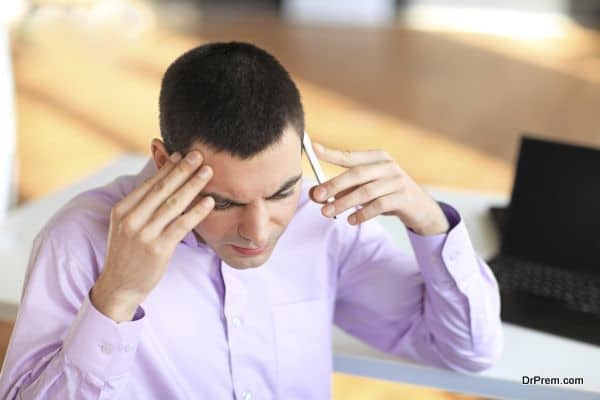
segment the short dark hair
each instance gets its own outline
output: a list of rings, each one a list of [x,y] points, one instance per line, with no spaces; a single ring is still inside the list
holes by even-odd
[[[248,159],[279,141],[286,127],[291,126],[302,139],[304,130],[304,114],[299,91],[286,70],[271,54],[249,43],[231,42],[227,43],[212,43],[199,46],[186,52],[175,60],[167,69],[162,80],[159,102],[159,117],[161,134],[168,152],[186,152],[194,141],[198,140],[217,152],[224,151],[241,159]]]

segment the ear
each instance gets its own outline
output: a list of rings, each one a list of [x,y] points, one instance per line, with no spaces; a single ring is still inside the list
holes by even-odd
[[[163,142],[159,138],[154,138],[151,143],[151,151],[157,170],[159,170],[166,162],[169,157],[169,153],[166,148]]]

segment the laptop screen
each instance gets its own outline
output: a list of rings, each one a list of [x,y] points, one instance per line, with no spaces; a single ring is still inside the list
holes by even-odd
[[[501,252],[508,255],[562,267],[600,273],[600,149],[586,147],[527,136],[522,136],[510,206],[510,212],[503,238]]]

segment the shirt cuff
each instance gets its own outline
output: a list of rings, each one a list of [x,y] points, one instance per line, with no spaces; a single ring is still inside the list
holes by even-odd
[[[450,226],[449,230],[457,226],[461,219],[460,215],[457,210],[452,207],[452,206],[448,204],[443,202],[437,201],[445,215],[448,221]]]
[[[75,365],[82,370],[90,373],[104,380],[128,372],[133,362],[140,338],[145,316],[143,309],[139,306],[132,321],[118,323],[98,311],[91,302],[88,293],[82,305],[76,318],[68,332],[63,345],[63,349],[65,360]]]
[[[459,213],[452,206],[438,201],[451,226],[447,233],[425,236],[419,235],[408,228],[408,237],[425,281],[443,285],[456,285],[465,294],[466,287],[474,276],[480,273],[478,260],[465,225]]]

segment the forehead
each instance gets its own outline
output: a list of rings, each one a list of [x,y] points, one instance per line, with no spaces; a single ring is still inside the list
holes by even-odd
[[[272,195],[286,180],[301,173],[302,168],[300,147],[301,149],[300,137],[291,129],[285,132],[280,141],[252,158],[245,160],[240,159],[224,152],[215,153],[199,142],[190,148],[201,151],[204,156],[204,163],[212,167],[213,171],[213,177],[203,191],[216,192],[241,201],[250,201],[260,196],[264,197]]]

